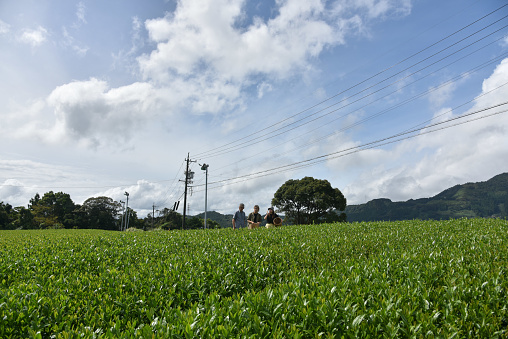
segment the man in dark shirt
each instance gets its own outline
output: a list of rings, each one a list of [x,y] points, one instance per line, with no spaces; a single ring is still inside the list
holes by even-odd
[[[245,214],[244,210],[243,212],[244,206],[243,202],[239,205],[239,209],[235,214],[232,220],[233,229],[240,228],[245,228],[247,225],[247,220]]]

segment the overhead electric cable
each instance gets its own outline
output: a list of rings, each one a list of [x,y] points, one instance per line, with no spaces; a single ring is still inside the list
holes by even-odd
[[[406,104],[440,89],[450,84],[452,80],[455,81],[466,76],[470,75],[473,70],[485,67],[490,64],[497,61],[501,56],[475,68],[475,69],[464,72],[460,75],[436,87],[429,89],[386,109],[371,115],[361,120],[344,127],[331,133],[321,136],[313,141],[306,140],[306,146],[316,143],[332,136],[343,132],[358,125],[395,109],[403,106]],[[466,102],[431,119],[421,123],[411,128],[415,128],[421,125],[429,122],[440,116],[447,114],[459,108],[468,104],[481,97],[489,94],[507,85],[507,82],[490,90]],[[297,137],[287,140],[282,143],[255,154],[251,154],[250,157],[255,157],[255,156],[266,152],[281,145],[292,142],[296,139],[304,137],[304,136],[317,130],[322,127],[318,127]],[[285,155],[297,150],[301,150],[301,146],[297,146],[289,150],[285,150]],[[350,113],[360,110],[370,104],[370,103],[351,112]],[[336,118],[329,122],[330,123],[343,117],[342,115],[341,117]],[[241,162],[246,159],[237,160]],[[508,53],[504,54],[508,56]],[[244,167],[251,166],[248,165]],[[391,95],[392,93],[387,94]],[[221,167],[220,169],[225,167]]]
[[[217,181],[210,184],[220,184],[220,186],[210,187],[207,190],[220,188],[224,186],[236,184],[255,179],[298,169],[303,168],[310,167],[328,160],[339,158],[366,150],[372,149],[402,141],[431,133],[454,127],[489,117],[508,112],[508,110],[504,110],[496,112],[484,116],[457,123],[449,126],[445,126],[440,128],[423,132],[419,134],[410,135],[399,139],[387,141],[386,142],[365,147],[360,146],[356,148],[352,148],[348,151],[346,150],[340,151],[345,153],[336,155],[305,164],[295,163],[299,165],[274,173],[263,173],[259,175],[251,177],[238,177],[244,180],[228,182],[222,181]],[[200,192],[203,190],[199,190],[195,192]],[[419,129],[423,130],[424,128]]]
[[[286,132],[291,131],[315,121],[331,114],[371,96],[412,76],[454,55],[467,48],[468,48],[489,36],[493,35],[502,29],[508,27],[506,24],[504,27],[481,38],[442,58],[403,77],[368,94],[344,105],[319,116],[309,121],[301,122],[340,103],[346,101],[359,94],[373,88],[375,86],[415,66],[414,65],[407,68],[375,84],[340,101],[315,112],[307,116],[285,126],[286,130],[280,132]],[[222,155],[226,153],[232,152],[246,147],[250,147],[263,141],[277,137],[273,133],[268,132],[253,139],[220,151],[214,154],[209,155],[205,158],[209,158]],[[292,125],[299,123],[302,122],[301,124],[294,127],[288,128]],[[496,39],[496,41],[502,40],[505,36]],[[487,45],[493,44],[492,42]],[[434,55],[441,53],[439,52]]]
[[[384,73],[398,65],[418,55],[444,41],[480,21],[484,19],[505,7],[508,6],[508,4],[506,4],[487,14],[447,36],[436,42],[417,52],[402,60],[379,72],[348,88],[316,104],[291,116],[271,125],[273,127],[285,122],[292,118],[297,116],[322,104],[352,89],[357,87],[366,82]],[[209,150],[204,152],[198,152],[194,157],[205,158],[207,153],[212,153],[217,150],[246,139],[259,133],[259,130],[246,136],[218,147]],[[482,30],[507,17],[506,16],[480,30]],[[459,42],[479,32],[479,30],[471,35],[459,41]],[[456,43],[448,47],[448,48],[456,44]]]
[[[443,121],[419,128],[413,129],[409,131],[402,132],[397,134],[370,142],[357,146],[326,154],[290,164],[277,167],[245,175],[235,177],[227,179],[210,182],[209,185],[224,182],[245,178],[269,172],[273,172],[277,170],[289,167],[300,164],[307,163],[320,159],[336,155],[342,153],[347,152],[352,150],[369,146],[376,144],[395,138],[405,135],[421,131],[429,128],[448,123],[452,121],[458,120],[477,114],[484,112],[491,109],[503,106],[508,104],[508,101],[502,103],[478,110]],[[506,112],[506,110],[499,112],[494,114],[498,114]]]
[[[346,101],[398,75],[431,58],[437,55],[464,40],[485,29],[485,27],[480,30],[461,40],[422,60],[376,83],[352,95],[302,118],[284,126],[280,132],[285,132],[293,130],[323,117],[337,111],[338,109],[333,110],[326,114],[312,120],[303,123],[293,128],[288,128],[291,126],[310,118],[311,117],[342,102]],[[494,34],[507,27],[508,25],[506,25],[501,28],[487,35],[432,63],[383,87],[341,107],[339,109],[352,105],[352,104],[371,96],[395,84],[452,56]],[[276,136],[271,132],[267,132],[252,139],[243,142],[237,145],[229,147],[219,151],[213,152],[201,158],[209,158],[222,155],[228,153],[244,148],[244,146],[249,147],[268,139],[274,138]],[[505,19],[508,15],[504,17]],[[500,40],[501,38],[496,39]]]

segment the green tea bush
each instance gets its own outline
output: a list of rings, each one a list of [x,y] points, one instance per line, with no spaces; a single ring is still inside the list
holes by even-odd
[[[0,231],[0,337],[74,338],[79,337],[113,338],[120,337],[144,338],[159,337],[191,338],[204,337],[336,338],[379,337],[506,337],[508,333],[507,271],[508,263],[508,224],[505,220],[483,219],[443,221],[416,221],[290,226],[272,229],[236,230],[229,229],[157,232],[112,232],[91,230]]]

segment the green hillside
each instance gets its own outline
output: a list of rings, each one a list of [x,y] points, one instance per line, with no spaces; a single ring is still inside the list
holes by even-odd
[[[232,220],[233,216],[232,214],[228,214],[224,215],[218,212],[212,211],[207,211],[207,218],[218,223],[222,227],[220,228],[232,227]],[[197,214],[196,217],[198,217],[202,219],[204,219],[204,211],[203,213]]]
[[[508,217],[508,173],[502,173],[485,182],[469,183],[452,187],[440,193],[433,197],[414,200],[413,199],[403,202],[393,202],[389,199],[375,199],[364,204],[346,206],[347,221],[379,221],[421,219],[436,219],[434,220],[468,217],[493,217],[504,218]]]

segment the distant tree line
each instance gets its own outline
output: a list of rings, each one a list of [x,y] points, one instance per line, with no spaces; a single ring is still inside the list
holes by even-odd
[[[124,216],[121,204],[109,197],[102,196],[89,198],[82,205],[74,203],[68,193],[49,191],[41,197],[38,193],[30,200],[27,206],[14,207],[7,203],[0,202],[0,230],[17,229],[58,229],[62,228],[120,230]],[[128,212],[129,228],[134,228],[147,230],[152,228],[173,229],[182,229],[182,215],[165,207],[156,217],[149,213],[146,218],[138,218],[136,211],[129,208]],[[203,219],[195,217],[186,218],[186,229],[203,228],[204,223]],[[220,227],[218,223],[209,219],[207,223],[210,228]]]
[[[49,191],[41,197],[38,193],[31,199],[26,207],[12,207],[9,203],[0,202],[0,229],[57,229],[64,228],[117,230],[126,229],[122,225],[122,220],[128,220],[128,227],[146,230],[153,228],[169,230],[182,228],[182,215],[176,211],[166,208],[157,212],[156,216],[150,213],[144,218],[138,218],[136,211],[129,208],[124,212],[120,202],[115,201],[109,197],[102,196],[89,198],[81,205],[75,204],[68,193]],[[286,224],[300,224],[346,222],[346,215],[343,211],[346,207],[346,199],[339,189],[333,188],[327,180],[315,179],[311,177],[306,177],[300,180],[289,180],[276,191],[272,200],[272,205],[285,215]],[[223,216],[215,212],[211,212],[212,218],[207,218],[207,228],[231,227],[231,216]],[[198,229],[204,227],[204,220],[198,216],[186,218],[185,229]]]

